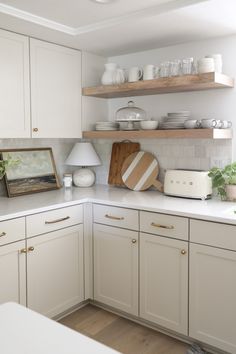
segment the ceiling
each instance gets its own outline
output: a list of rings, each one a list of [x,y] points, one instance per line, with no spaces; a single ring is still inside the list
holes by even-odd
[[[38,1],[26,0],[1,0],[0,5],[0,27],[42,39],[107,56],[111,56],[171,45],[213,37],[229,35],[236,33],[236,23],[235,19],[236,5],[236,0],[187,0],[117,0],[110,4],[97,4],[89,0],[42,0]]]

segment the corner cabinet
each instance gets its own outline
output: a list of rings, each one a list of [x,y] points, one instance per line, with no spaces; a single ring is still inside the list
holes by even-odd
[[[81,130],[81,53],[80,51],[49,43],[40,40],[30,39],[30,53],[31,63],[30,67],[31,75],[32,127],[32,136],[36,138],[81,138]]]
[[[0,123],[1,129],[0,134],[0,138],[26,138],[30,137],[31,128],[30,127],[30,100],[29,67],[29,41],[28,37],[2,30],[0,30],[0,92]]]
[[[138,264],[139,244],[138,221],[138,211],[124,208],[93,204],[93,214],[94,222],[93,227],[94,249],[94,300],[95,300],[125,312],[134,315],[138,316]]]

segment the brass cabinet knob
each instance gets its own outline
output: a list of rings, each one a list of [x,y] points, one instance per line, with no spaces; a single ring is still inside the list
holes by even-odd
[[[27,249],[25,248],[22,249],[18,252],[22,253],[20,254],[27,253]]]
[[[184,255],[188,252],[186,250],[182,249],[181,252],[182,255]]]
[[[136,239],[132,239],[132,243],[136,243],[138,241]]]
[[[0,237],[6,236],[6,232],[2,232],[0,235]]]
[[[29,251],[34,251],[34,247],[32,246],[30,247],[28,247],[28,251],[31,252]]]
[[[33,132],[38,132],[38,128],[33,128]]]

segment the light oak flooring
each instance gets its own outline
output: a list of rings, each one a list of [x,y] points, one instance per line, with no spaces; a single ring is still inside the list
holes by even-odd
[[[92,305],[88,305],[60,320],[60,323],[88,336],[108,346],[113,348],[122,353],[127,354],[186,354],[186,350],[190,346],[177,340],[135,323]]]

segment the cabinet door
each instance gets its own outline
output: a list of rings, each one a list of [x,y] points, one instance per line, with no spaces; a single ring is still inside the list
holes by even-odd
[[[55,316],[84,300],[83,254],[83,229],[81,225],[71,227],[32,238],[27,240],[27,291],[28,307],[49,317]]]
[[[230,353],[236,353],[236,252],[229,251],[201,245],[191,244],[190,247],[190,312],[189,335],[196,339],[214,346]]]
[[[188,321],[188,242],[142,233],[140,235],[140,316],[145,319],[180,333],[187,335]]]
[[[30,102],[29,98],[30,94],[29,81],[29,51],[28,38],[24,36],[2,30],[0,30],[0,92],[0,127],[1,125],[0,134],[0,138],[21,138],[30,137]]]
[[[81,51],[71,49],[34,39],[30,39],[31,75],[31,90],[32,112],[32,136],[36,138],[81,138]]]
[[[103,303],[131,314],[138,315],[138,233],[133,231],[102,225],[94,224],[94,299]]]
[[[25,241],[20,241],[11,244],[0,247],[0,303],[12,301],[26,306],[26,253],[22,253],[21,250],[25,249]]]

